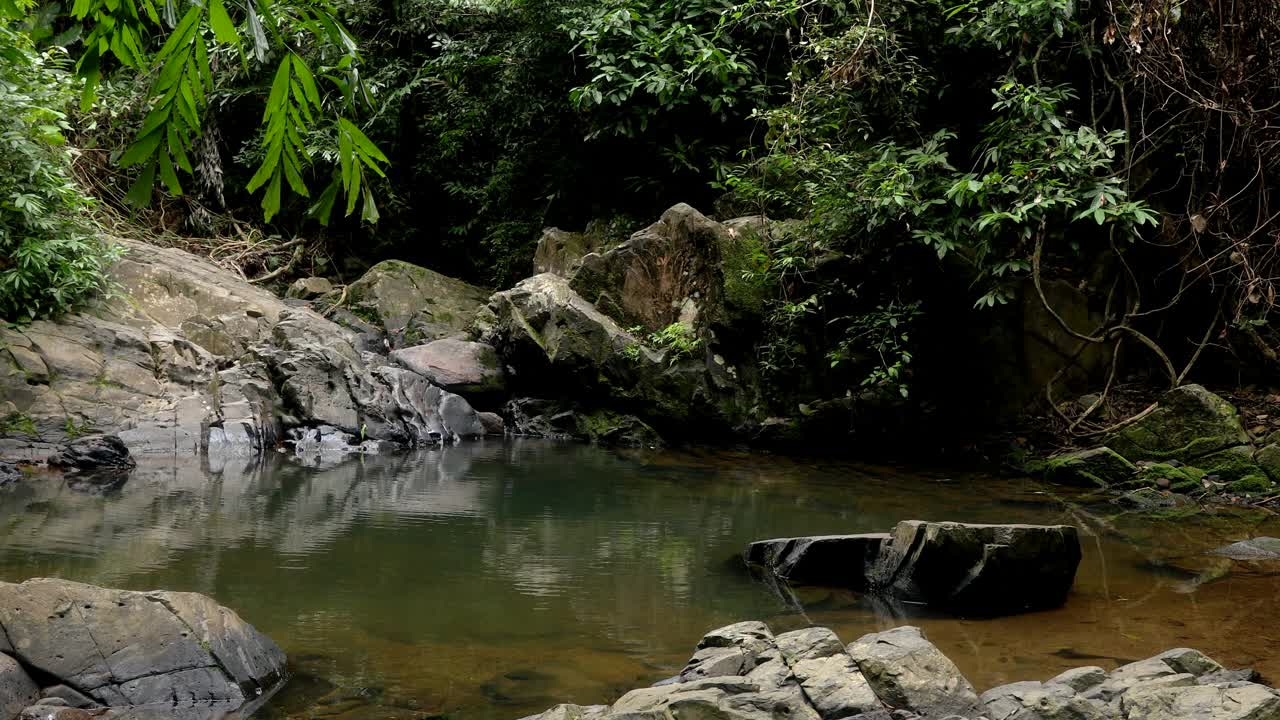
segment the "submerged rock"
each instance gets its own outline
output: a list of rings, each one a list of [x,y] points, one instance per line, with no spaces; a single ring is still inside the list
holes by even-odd
[[[905,521],[898,524],[892,533],[776,539],[749,544],[744,557],[748,564],[761,567],[787,581],[799,584],[833,585],[876,593],[897,601],[917,603],[977,615],[994,615],[1062,605],[1069,592],[1081,557],[1077,530],[1070,526],[982,525],[942,522]]]
[[[1269,537],[1260,537],[1237,542],[1212,551],[1214,554],[1237,560],[1275,560],[1280,559],[1280,539]]]
[[[119,437],[112,435],[96,435],[76,439],[69,443],[60,451],[48,459],[48,465],[69,470],[89,472],[126,472],[136,466],[128,448]]]
[[[1171,390],[1162,397],[1157,408],[1145,417],[1111,434],[1106,440],[1106,445],[1130,461],[1175,459],[1184,462],[1192,462],[1195,458],[1233,446],[1248,444],[1249,438],[1233,405],[1199,385],[1186,385]]]
[[[22,480],[23,474],[16,464],[5,461],[0,461],[0,487]]]
[[[35,710],[66,706],[68,692],[53,692],[52,686],[61,686],[101,707],[115,708],[114,717],[137,711],[159,717],[209,717],[238,709],[272,691],[285,676],[285,656],[281,649],[234,613],[204,596],[192,593],[120,591],[56,579],[37,579],[18,584],[0,583],[0,624],[7,642],[3,652],[12,654],[26,667],[35,668],[52,688]]]

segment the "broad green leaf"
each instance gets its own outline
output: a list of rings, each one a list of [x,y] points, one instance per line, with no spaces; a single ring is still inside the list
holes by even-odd
[[[218,41],[228,45],[239,46],[240,38],[227,12],[222,0],[209,0],[209,20]]]
[[[131,186],[126,199],[132,206],[140,208],[150,205],[155,178],[156,164],[152,162],[147,164],[143,171]]]

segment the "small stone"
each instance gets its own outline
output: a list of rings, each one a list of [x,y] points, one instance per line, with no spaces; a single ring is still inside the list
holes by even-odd
[[[308,277],[297,280],[291,284],[286,293],[286,297],[305,300],[312,300],[333,291],[334,286],[328,279],[320,277]]]

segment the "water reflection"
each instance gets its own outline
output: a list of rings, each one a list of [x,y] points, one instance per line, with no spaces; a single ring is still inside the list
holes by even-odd
[[[1070,522],[1087,528],[1084,559],[1072,598],[1062,610],[995,620],[913,617],[979,686],[1049,675],[1079,664],[1120,662],[1179,645],[1194,645],[1229,662],[1280,675],[1267,613],[1280,586],[1275,569],[1205,558],[1203,550],[1253,534],[1280,534],[1264,517],[1231,513],[1156,520],[1066,505],[1033,484],[977,476],[918,473],[728,453],[616,453],[585,446],[537,441],[475,444],[435,451],[306,466],[274,455],[259,463],[243,456],[174,463],[149,460],[110,494],[86,494],[57,479],[34,480],[0,491],[0,572],[7,581],[49,575],[136,589],[159,587],[204,592],[231,606],[281,643],[292,657],[299,675],[266,712],[279,717],[424,717],[445,712],[460,718],[514,718],[559,701],[600,702],[678,670],[693,643],[707,628],[756,617],[784,629],[815,623],[833,626],[846,640],[901,622],[901,611],[846,592],[763,587],[730,562],[748,540],[784,535],[876,531],[910,518],[994,522]]]

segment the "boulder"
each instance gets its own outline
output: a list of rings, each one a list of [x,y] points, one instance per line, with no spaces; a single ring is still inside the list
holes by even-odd
[[[135,467],[136,463],[131,456],[128,448],[119,437],[112,435],[94,435],[73,440],[60,451],[48,459],[48,465],[68,470],[91,472],[114,471],[127,471]]]
[[[572,275],[571,288],[589,302],[625,326],[640,325],[650,331],[658,330],[678,321],[688,322],[692,329],[722,320],[723,314],[724,277],[721,259],[721,247],[733,241],[729,230],[685,204],[678,204],[664,212],[659,221],[635,233],[625,242],[606,251],[585,254]]]
[[[603,233],[593,232],[589,228],[587,232],[569,232],[554,228],[545,228],[536,247],[533,263],[535,273],[553,273],[567,278],[571,276],[581,264],[583,257],[590,253],[608,249],[604,246],[607,241]]]
[[[390,356],[394,362],[425,377],[433,383],[449,391],[471,395],[501,393],[505,386],[505,373],[493,348],[486,344],[453,338],[448,338],[393,351]]]
[[[590,411],[602,409],[621,415],[632,415],[661,432],[705,437],[729,435],[753,407],[750,394],[738,380],[738,372],[699,339],[695,350],[682,355],[667,347],[649,347],[647,336],[633,335],[574,291],[563,277],[545,273],[525,280],[512,288],[492,296],[480,340],[496,348],[506,366],[519,369],[507,382],[517,394],[545,393],[548,388],[563,388],[571,403]]]
[[[1136,466],[1106,446],[1097,448],[1066,453],[1049,458],[1045,465],[1045,474],[1047,479],[1058,484],[1092,488],[1106,488],[1129,480],[1138,471]]]
[[[286,291],[286,297],[304,300],[313,300],[333,291],[334,289],[332,282],[325,278],[319,277],[308,277],[299,279],[292,283]]]
[[[1111,720],[1115,715],[1105,703],[1076,696],[1076,690],[1067,685],[1034,681],[1024,681],[994,688],[982,694],[979,699],[982,711],[989,720]]]
[[[881,709],[883,705],[834,632],[825,628],[809,628],[776,636],[775,643],[782,657],[799,684],[809,702],[824,720],[835,720]]]
[[[632,447],[659,447],[665,444],[662,437],[650,426],[635,416],[606,409],[587,410],[571,403],[534,398],[515,398],[508,402],[503,411],[514,435],[559,439],[577,439],[611,446]]]
[[[1156,409],[1138,421],[1118,430],[1106,438],[1106,445],[1130,461],[1149,460],[1158,461],[1171,459],[1192,463],[1195,458],[1233,446],[1248,444],[1249,439],[1236,410],[1229,402],[1197,384],[1176,387],[1162,397]]]
[[[1280,482],[1280,443],[1271,443],[1259,448],[1253,459],[1272,481]]]
[[[24,668],[9,654],[0,653],[0,718],[8,719],[16,717],[24,708],[33,703],[40,697],[39,688]]]
[[[1222,687],[1199,685],[1172,687],[1136,688],[1121,699],[1125,720],[1185,720],[1192,717],[1198,720],[1269,720],[1280,717],[1280,695],[1265,686],[1249,683],[1245,683],[1237,687]]]
[[[488,436],[504,436],[506,431],[505,422],[501,415],[491,412],[479,412],[478,417],[484,430],[484,434]]]
[[[11,651],[23,665],[35,669],[53,684],[66,685],[104,706],[129,709],[133,707],[200,708],[231,712],[275,689],[285,675],[285,655],[277,646],[234,613],[206,597],[192,593],[120,591],[54,579],[35,579],[20,584],[0,583],[0,622]],[[49,700],[41,704],[57,706],[60,701]]]
[[[891,533],[773,539],[750,544],[743,555],[748,565],[763,569],[788,583],[830,585],[872,592],[888,598],[976,615],[994,615],[1062,605],[1070,590],[1081,555],[1076,528],[1068,526],[990,525],[901,521]]]
[[[1254,459],[1254,450],[1245,444],[1214,452],[1195,459],[1194,466],[1208,475],[1216,476],[1219,482],[1233,483],[1249,477],[1259,477],[1266,481],[1265,472]]]
[[[876,560],[871,575],[871,586],[895,598],[980,615],[990,615],[1061,606],[1070,590],[1081,556],[1077,530],[1071,526],[981,525],[941,522],[904,521],[898,524]]]
[[[847,587],[857,590],[866,590],[872,564],[879,555],[882,544],[889,540],[889,533],[840,535],[774,539],[754,542],[748,545],[744,557],[748,565],[761,568],[788,582],[802,584]]]
[[[394,348],[406,347],[447,337],[463,335],[467,332],[489,295],[487,291],[464,282],[406,262],[389,260],[374,265],[360,278],[348,286],[346,304],[352,312],[380,327]]]
[[[973,687],[952,662],[927,640],[919,628],[904,626],[887,631],[865,635],[847,647],[847,651],[880,700],[890,707],[910,710],[930,718],[941,718],[951,714],[969,715],[978,704],[978,697]]]

